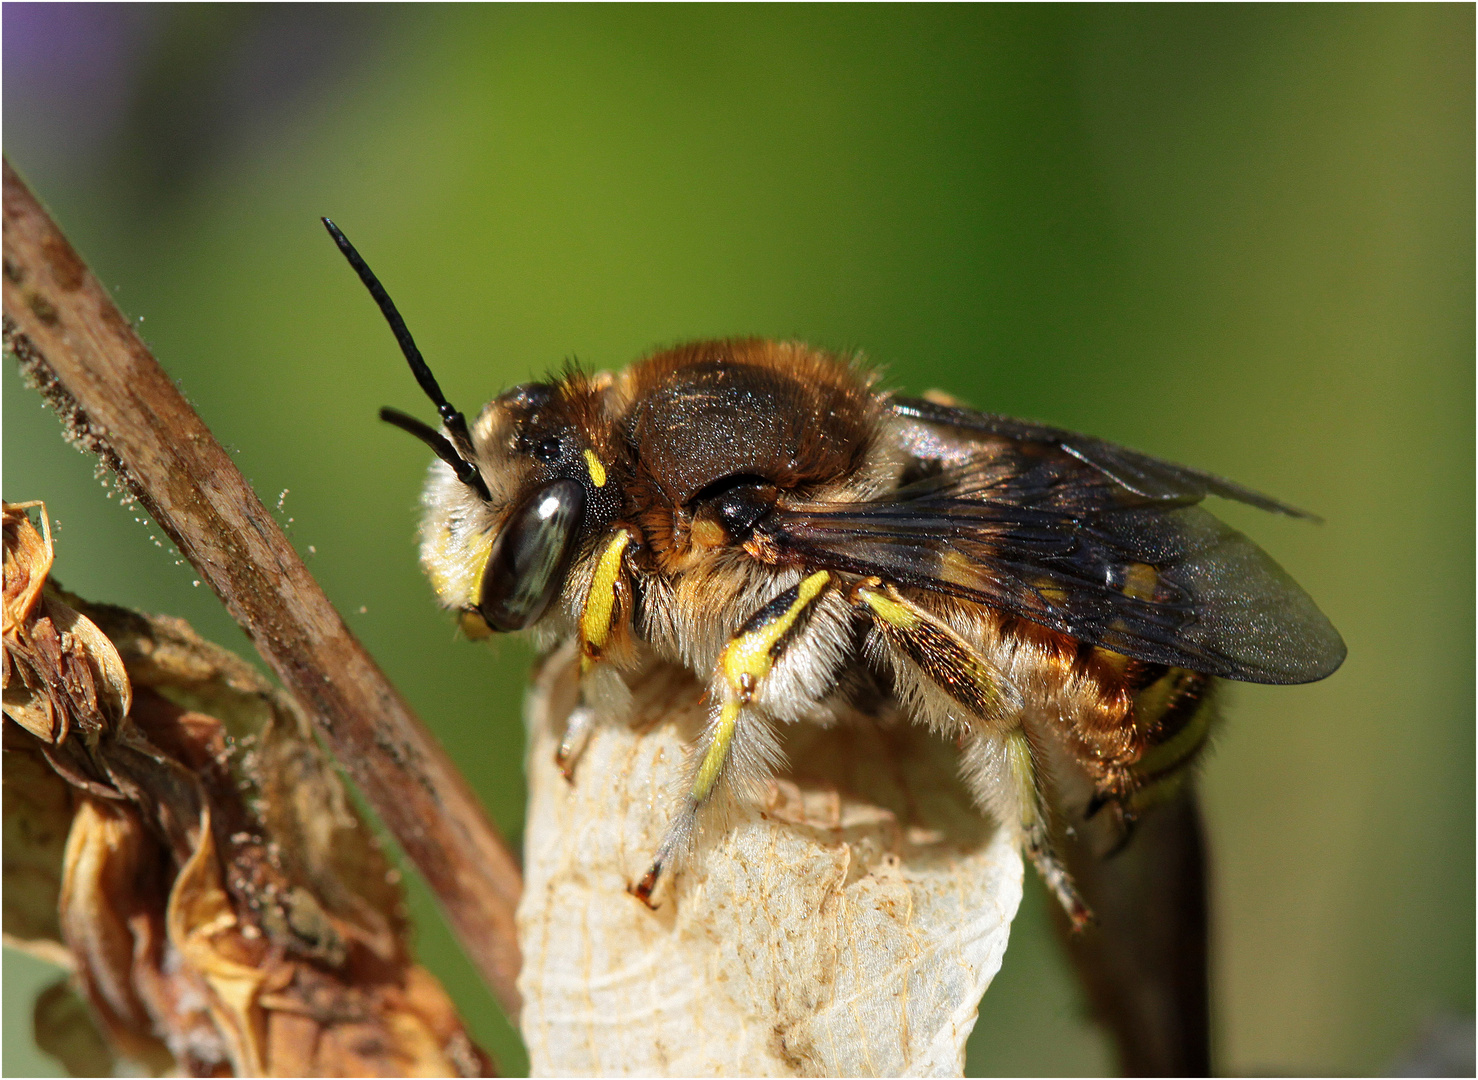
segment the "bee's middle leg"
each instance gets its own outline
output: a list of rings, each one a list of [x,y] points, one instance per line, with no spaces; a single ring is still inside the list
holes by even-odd
[[[714,711],[699,744],[686,796],[645,875],[630,891],[651,907],[651,896],[665,870],[682,858],[692,845],[700,813],[737,780],[741,786],[757,786],[783,759],[768,721],[755,706],[762,705],[773,682],[773,668],[809,629],[803,624],[833,589],[833,575],[823,571],[811,574],[773,599],[747,620],[721,652],[713,685]]]

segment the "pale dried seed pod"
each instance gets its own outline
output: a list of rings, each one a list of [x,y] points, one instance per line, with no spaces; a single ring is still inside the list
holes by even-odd
[[[646,867],[678,800],[685,756],[706,714],[702,687],[676,668],[656,668],[637,680],[629,720],[597,724],[569,782],[555,768],[554,753],[575,698],[568,649],[547,661],[529,698],[529,813],[525,836],[526,887],[517,917],[524,962],[519,984],[525,1002],[521,1025],[535,1075],[960,1075],[979,1000],[999,968],[1022,890],[1022,863],[1014,840],[982,817],[958,781],[958,749],[908,722],[786,726],[784,744],[792,764],[761,806],[734,808],[728,828],[706,838],[695,857],[659,893],[655,912],[626,892]]]

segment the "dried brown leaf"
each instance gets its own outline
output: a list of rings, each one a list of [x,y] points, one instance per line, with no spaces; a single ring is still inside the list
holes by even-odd
[[[54,553],[48,518],[42,501],[33,501],[17,504],[5,504],[3,508],[3,537],[5,553],[3,583],[3,615],[0,626],[7,637],[28,617],[50,573],[54,558]],[[40,506],[44,535],[38,532],[31,521],[28,510]]]
[[[75,958],[78,979],[101,1025],[119,1052],[160,1072],[170,1061],[162,1041],[154,1032],[150,1010],[133,978],[138,925],[149,922],[153,898],[148,885],[157,866],[156,847],[133,809],[115,802],[85,797],[79,801],[67,842],[59,907],[63,939]]]
[[[131,708],[132,684],[124,664],[112,642],[93,622],[56,596],[46,595],[43,600],[47,614],[62,636],[64,650],[77,653],[87,661],[89,681],[97,711],[110,729],[122,720]]]
[[[249,954],[260,950],[246,948],[235,911],[222,882],[207,808],[199,828],[199,844],[175,880],[166,911],[166,927],[169,941],[193,970],[203,977],[211,992],[210,1010],[217,1029],[227,1043],[234,1073],[240,1077],[264,1074],[263,1026],[254,1000],[265,976]]]
[[[130,709],[131,685],[123,663],[111,641],[92,623],[48,588],[47,578],[54,554],[43,503],[6,505],[4,512],[5,558],[3,606],[4,670],[4,713],[43,741],[60,745],[75,727],[91,738],[117,725]],[[40,505],[45,538],[36,531],[26,508]]]
[[[111,1050],[151,1071],[251,1075],[471,1075],[490,1070],[437,982],[411,961],[403,903],[392,869],[296,705],[239,658],[200,639],[182,622],[89,603],[46,582],[53,551],[24,512],[5,508],[5,715],[5,751],[7,939],[63,955]],[[37,1017],[53,1045],[75,1036],[75,1063],[98,1062],[60,991]]]
[[[62,960],[70,966],[70,956],[62,946],[58,910],[64,851],[73,815],[72,788],[50,767],[37,741],[6,724],[3,762],[3,925],[6,943],[53,962]]]

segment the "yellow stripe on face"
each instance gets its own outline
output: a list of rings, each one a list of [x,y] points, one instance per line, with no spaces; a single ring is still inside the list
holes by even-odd
[[[735,638],[726,646],[719,664],[730,687],[743,701],[747,701],[760,681],[768,674],[774,663],[773,650],[804,611],[831,581],[831,573],[820,571],[805,578],[799,585],[796,598],[783,614],[767,623]]]
[[[598,659],[610,636],[611,621],[616,601],[616,584],[619,577],[626,548],[632,536],[626,529],[617,531],[601,555],[592,578],[580,619],[581,651],[581,674],[588,671]]]
[[[603,464],[591,449],[585,448],[584,455],[591,480],[597,488],[603,487],[607,480],[607,473]]]

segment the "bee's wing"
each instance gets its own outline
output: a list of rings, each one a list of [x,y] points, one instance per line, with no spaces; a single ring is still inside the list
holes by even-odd
[[[1337,669],[1347,650],[1337,631],[1290,576],[1250,540],[1192,503],[1193,495],[1161,500],[1136,491],[1075,455],[1013,446],[969,460],[873,502],[820,504],[776,509],[756,531],[780,556],[973,600],[1134,658],[1251,682],[1298,683],[1321,679]]]
[[[1104,440],[1022,420],[919,399],[893,398],[890,405],[896,415],[948,430],[1056,447],[1086,464],[1130,492],[1156,502],[1171,503],[1196,502],[1210,494],[1241,502],[1264,510],[1317,521],[1317,516],[1215,475],[1168,462]]]

